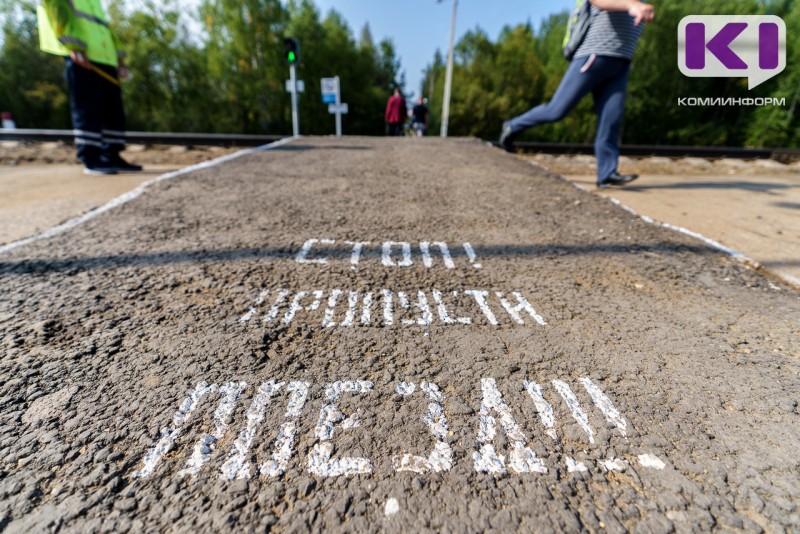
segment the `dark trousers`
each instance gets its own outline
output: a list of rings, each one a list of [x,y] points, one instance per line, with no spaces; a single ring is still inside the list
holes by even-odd
[[[621,129],[630,64],[629,60],[613,57],[599,56],[574,58],[550,102],[535,107],[523,114],[510,120],[511,129],[515,133],[539,124],[555,122],[565,117],[580,101],[584,96],[591,92],[593,96],[598,122],[595,144],[595,153],[597,160],[597,178],[599,183],[617,170]]]
[[[389,122],[387,126],[387,136],[403,136],[403,123],[393,123]]]
[[[65,74],[70,96],[70,108],[78,159],[86,163],[96,161],[103,156],[111,156],[117,154],[125,148],[125,117],[120,87],[105,79],[97,73],[79,66],[67,57]],[[114,78],[118,78],[117,69],[107,65],[96,64],[94,65]]]

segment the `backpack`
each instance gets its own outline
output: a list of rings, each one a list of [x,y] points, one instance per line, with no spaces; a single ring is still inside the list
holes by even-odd
[[[591,22],[591,4],[589,0],[578,0],[569,21],[563,44],[563,55],[567,60],[571,60],[581,44],[587,32]]]

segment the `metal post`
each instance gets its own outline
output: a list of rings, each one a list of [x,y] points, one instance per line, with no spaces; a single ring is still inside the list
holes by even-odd
[[[337,111],[335,115],[336,119],[336,137],[341,137],[342,135],[341,105],[340,84],[340,80],[338,76],[335,76],[336,84],[336,103]]]
[[[291,92],[292,110],[293,132],[293,136],[297,137],[300,135],[299,130],[298,98],[296,71],[296,65],[293,63],[290,64],[290,80]]]
[[[441,131],[440,133],[441,137],[447,137],[448,133],[449,112],[452,80],[452,76],[454,56],[454,51],[455,29],[458,0],[453,0],[453,6],[452,10],[448,60],[446,74],[443,103]]]

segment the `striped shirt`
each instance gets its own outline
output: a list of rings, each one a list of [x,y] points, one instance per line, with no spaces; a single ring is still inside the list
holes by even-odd
[[[633,56],[640,36],[644,26],[643,22],[638,26],[634,26],[634,19],[626,11],[614,12],[603,10],[595,6],[591,6],[591,23],[584,39],[573,57],[583,57],[591,55],[618,57],[630,60]]]

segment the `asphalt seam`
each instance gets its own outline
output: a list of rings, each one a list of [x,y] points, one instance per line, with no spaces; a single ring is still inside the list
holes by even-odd
[[[165,181],[197,171],[211,168],[246,155],[274,149],[294,141],[298,137],[289,137],[269,144],[240,151],[158,176],[140,185],[135,189],[113,199],[102,205],[83,214],[35,235],[8,243],[0,247],[0,254],[9,252],[25,245],[50,238],[59,235],[72,229],[114,208],[121,206],[137,198],[153,185]]]

